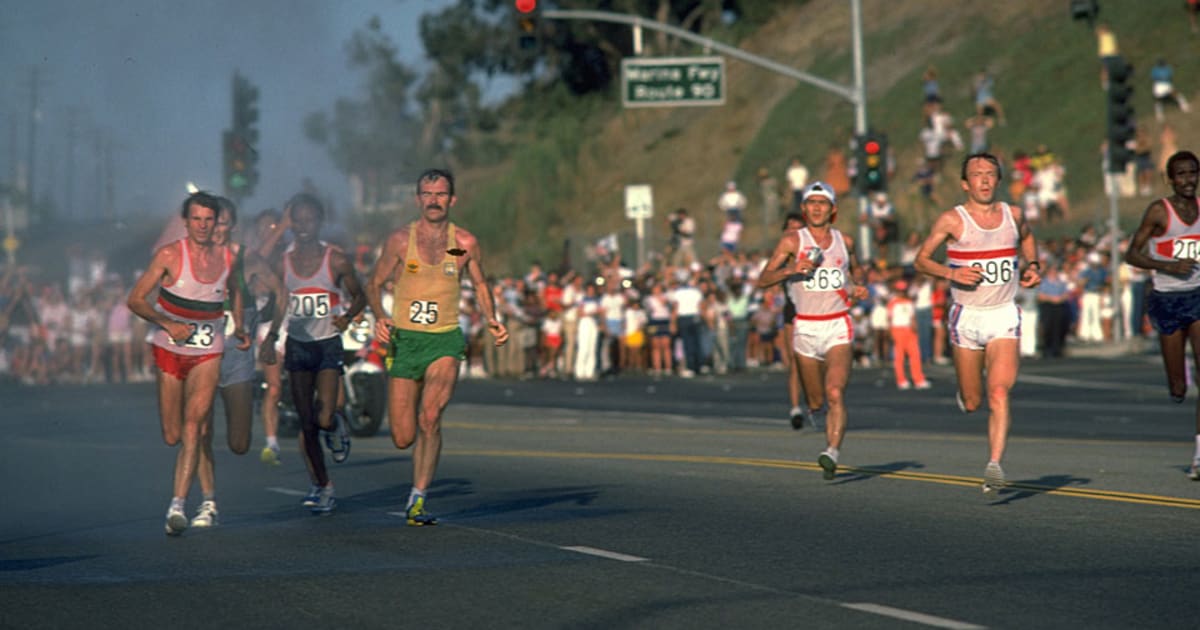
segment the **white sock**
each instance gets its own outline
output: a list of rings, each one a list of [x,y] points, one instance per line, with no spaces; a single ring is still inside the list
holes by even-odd
[[[185,507],[185,498],[181,497],[173,497],[171,503],[171,508],[178,508],[181,510]]]
[[[835,460],[839,458],[839,449],[835,447],[828,446],[826,450]]]
[[[266,445],[271,448],[278,448],[278,441],[276,436],[267,436],[266,441]]]
[[[410,491],[410,495],[406,505],[406,509],[414,504],[417,498],[425,498],[425,492],[417,489],[415,487]]]

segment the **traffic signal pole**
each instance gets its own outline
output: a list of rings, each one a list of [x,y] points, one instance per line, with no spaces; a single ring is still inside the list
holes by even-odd
[[[867,130],[867,120],[862,39],[861,0],[851,0],[851,33],[854,83],[850,86],[843,85],[754,54],[674,26],[651,20],[639,16],[603,11],[581,10],[545,10],[540,12],[540,16],[547,19],[574,20],[585,20],[627,24],[634,28],[635,37],[639,40],[641,28],[663,32],[751,64],[803,82],[839,96],[852,103],[855,108],[855,135],[863,135]],[[870,260],[871,240],[862,236],[869,236],[869,227],[861,224],[859,233],[860,255],[863,260]],[[860,213],[865,211],[866,196],[861,191],[858,198]]]
[[[861,6],[861,0],[851,0],[851,28],[854,87],[857,98],[855,112],[855,135],[861,137],[867,133],[867,124],[865,86],[865,74],[863,56]],[[867,197],[863,187],[857,187],[858,195],[857,199],[858,203],[859,225],[858,236],[860,261],[865,262],[873,259],[873,241],[869,222],[864,220],[867,209]],[[886,175],[887,157],[884,153],[882,169]],[[860,170],[866,165],[857,165]]]
[[[1107,84],[1105,92],[1107,104],[1107,147],[1108,167],[1105,175],[1109,200],[1111,245],[1110,264],[1110,283],[1115,325],[1113,332],[1113,341],[1120,342],[1123,336],[1123,322],[1126,315],[1122,310],[1120,295],[1119,276],[1121,258],[1120,249],[1119,196],[1120,176],[1125,172],[1127,164],[1134,156],[1125,144],[1135,138],[1134,111],[1131,103],[1133,87],[1129,85],[1134,68],[1120,56],[1106,58]],[[1140,325],[1139,321],[1131,325]]]

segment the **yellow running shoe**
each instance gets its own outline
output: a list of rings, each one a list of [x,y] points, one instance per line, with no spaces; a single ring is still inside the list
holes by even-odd
[[[279,457],[279,450],[278,446],[265,446],[260,453],[260,460],[265,464],[272,466],[279,466],[281,463]]]
[[[417,527],[437,524],[437,520],[426,512],[424,508],[424,497],[417,497],[412,505],[406,510],[407,525]]]

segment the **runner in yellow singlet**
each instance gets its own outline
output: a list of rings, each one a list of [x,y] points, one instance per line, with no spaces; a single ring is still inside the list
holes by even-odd
[[[481,261],[480,245],[473,234],[449,221],[449,213],[456,200],[453,175],[447,171],[432,169],[421,174],[417,182],[417,200],[421,218],[393,232],[387,239],[366,288],[370,308],[377,314],[376,339],[389,346],[389,415],[392,439],[400,450],[413,445],[413,486],[405,509],[409,526],[435,525],[436,520],[425,512],[425,493],[435,473],[441,449],[440,419],[457,381],[460,361],[465,357],[465,338],[459,326],[458,308],[462,275],[467,273],[473,285],[475,298],[497,345],[503,345],[509,337],[506,328],[499,322]],[[394,285],[394,311],[391,322],[385,320],[381,293],[390,280]]]

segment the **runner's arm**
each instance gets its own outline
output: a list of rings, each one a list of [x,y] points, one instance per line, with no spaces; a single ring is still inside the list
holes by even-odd
[[[475,288],[474,292],[477,305],[486,319],[497,346],[503,345],[507,342],[509,334],[506,327],[497,319],[490,285],[488,283],[481,260],[481,251],[477,239],[463,229],[457,236],[459,246],[466,248],[465,270],[469,275]]]
[[[406,253],[408,238],[407,229],[401,229],[392,233],[386,240],[369,278],[364,287],[368,304],[375,316],[375,332],[377,340],[385,344],[390,341],[390,323],[382,303],[382,292],[389,279],[393,278],[397,268],[401,263]]]
[[[1025,268],[1020,274],[1020,286],[1027,288],[1035,287],[1040,284],[1041,276],[1041,266],[1038,254],[1037,242],[1030,225],[1025,219],[1023,211],[1019,208],[1009,206],[1018,227],[1019,241],[1019,248],[1022,256],[1026,262]]]
[[[1133,235],[1125,253],[1124,261],[1130,265],[1144,269],[1160,271],[1174,275],[1185,276],[1190,274],[1195,262],[1188,260],[1158,260],[1150,257],[1148,251],[1148,245],[1150,238],[1161,235],[1167,230],[1167,210],[1161,201],[1156,200],[1147,207],[1141,222]]]
[[[946,265],[933,260],[932,256],[942,245],[952,239],[956,238],[955,234],[962,228],[962,222],[957,213],[952,210],[942,213],[935,222],[929,235],[922,244],[915,257],[914,266],[917,271],[938,278],[949,279],[952,283],[973,286],[982,280],[982,274],[980,270],[969,267],[952,268]]]
[[[147,322],[163,327],[176,342],[186,340],[191,333],[190,326],[172,319],[153,308],[147,298],[164,278],[170,277],[171,270],[181,265],[179,245],[171,244],[157,250],[147,268],[135,283],[125,303],[133,313]]]
[[[793,275],[799,273],[805,274],[810,272],[815,265],[804,256],[793,265],[788,264],[790,260],[799,247],[798,233],[790,233],[781,236],[770,258],[761,272],[757,281],[757,288],[765,288],[781,282]]]
[[[347,311],[333,320],[339,331],[344,331],[351,321],[361,313],[367,304],[367,300],[352,264],[344,252],[335,249],[330,255],[330,266],[339,282],[351,296],[351,302]]]

